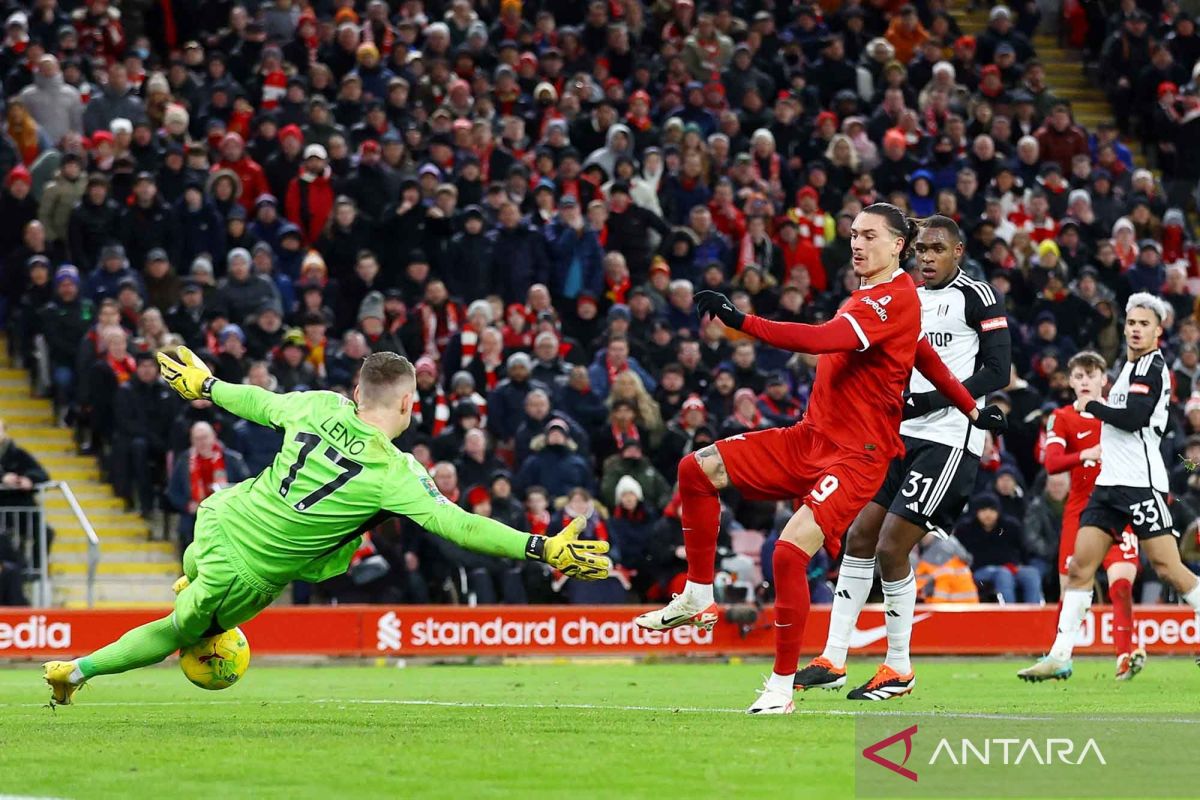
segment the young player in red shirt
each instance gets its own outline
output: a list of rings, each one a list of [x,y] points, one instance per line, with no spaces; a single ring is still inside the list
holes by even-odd
[[[1068,566],[1074,551],[1081,513],[1087,505],[1100,471],[1101,450],[1100,445],[1102,421],[1087,412],[1076,411],[1074,404],[1054,410],[1046,425],[1044,465],[1048,474],[1070,471],[1070,490],[1064,510],[1058,560],[1058,569],[1062,591],[1066,590]],[[1114,617],[1114,641],[1117,658],[1116,680],[1128,680],[1142,670],[1146,659],[1145,649],[1133,646],[1134,625],[1132,591],[1139,564],[1138,538],[1127,529],[1122,534],[1120,542],[1112,545],[1102,562],[1107,575]],[[1106,363],[1103,357],[1093,351],[1082,351],[1068,361],[1069,380],[1077,398],[1085,400],[1102,400]]]
[[[916,233],[916,225],[891,204],[879,203],[864,208],[851,227],[852,268],[862,283],[830,321],[819,326],[774,322],[739,312],[725,296],[707,291],[696,294],[697,312],[780,348],[819,355],[816,380],[805,417],[796,425],[733,436],[681,459],[678,472],[688,573],[687,588],[665,607],[639,616],[635,622],[645,629],[660,630],[688,624],[710,629],[720,614],[712,593],[720,506],[717,492],[732,484],[749,500],[802,500],[802,505],[785,526],[774,551],[776,651],[774,670],[749,713],[784,714],[793,712],[793,680],[809,606],[807,565],[823,544],[834,557],[840,552],[842,533],[880,487],[892,459],[904,452],[899,432],[905,388],[914,365],[979,426],[997,430],[1004,425],[1003,415],[993,407],[980,409],[921,334],[921,306],[912,278],[900,267]]]

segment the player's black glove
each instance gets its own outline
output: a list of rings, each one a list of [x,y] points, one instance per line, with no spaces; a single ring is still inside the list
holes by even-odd
[[[905,420],[914,419],[923,416],[932,410],[933,397],[938,393],[934,392],[908,394],[904,399],[903,412],[902,418]]]
[[[989,405],[979,410],[977,418],[972,421],[973,425],[981,429],[996,432],[1002,432],[1007,430],[1008,424],[1005,414],[995,405]]]
[[[730,299],[723,294],[709,290],[703,290],[695,293],[694,298],[697,312],[702,321],[706,315],[716,317],[728,327],[741,331],[746,315],[735,307]]]

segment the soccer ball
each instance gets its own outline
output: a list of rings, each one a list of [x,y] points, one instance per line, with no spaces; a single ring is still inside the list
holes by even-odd
[[[208,690],[219,690],[228,688],[233,685],[245,674],[250,662],[250,649],[246,638],[238,627],[219,635],[207,638],[180,651],[180,667],[187,678],[198,687]]]

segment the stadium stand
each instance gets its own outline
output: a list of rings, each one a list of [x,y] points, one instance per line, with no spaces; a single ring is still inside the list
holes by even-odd
[[[73,481],[106,542],[99,600],[118,604],[165,601],[196,503],[242,474],[255,474],[274,456],[278,435],[202,403],[177,404],[148,354],[183,343],[202,353],[219,377],[276,390],[352,390],[358,365],[370,351],[395,350],[416,363],[420,403],[413,430],[396,443],[427,463],[440,490],[457,503],[537,533],[586,514],[589,535],[610,539],[620,574],[602,587],[574,586],[538,569],[466,554],[401,521],[372,532],[347,575],[317,587],[295,586],[294,601],[598,602],[666,599],[683,579],[675,466],[680,456],[723,436],[794,422],[805,411],[814,360],[765,348],[695,317],[692,291],[719,287],[746,310],[785,322],[826,320],[853,287],[847,233],[855,211],[877,199],[957,219],[969,242],[963,270],[1004,293],[1015,345],[1012,383],[991,398],[1010,408],[1011,431],[988,442],[976,500],[1028,534],[1004,554],[938,546],[924,556],[932,571],[982,557],[990,572],[1010,566],[1025,600],[1054,595],[1054,495],[1045,491],[1039,443],[1047,413],[1071,400],[1063,369],[1077,349],[1095,349],[1116,365],[1125,297],[1138,289],[1161,293],[1175,312],[1162,346],[1175,375],[1166,457],[1200,457],[1200,265],[1194,228],[1200,165],[1200,34],[1178,2],[1066,2],[1060,19],[1044,19],[1036,2],[976,9],[949,0],[792,3],[705,0],[365,1],[132,2],[8,2],[0,62],[6,106],[0,137],[2,305],[11,367],[0,372],[0,413],[11,435],[56,477]],[[737,591],[770,593],[759,581],[759,548],[772,546],[777,509],[727,496],[721,555],[735,558]],[[68,515],[52,508],[57,602],[79,603],[81,535]],[[1180,465],[1173,478],[1177,520],[1200,514],[1200,483]],[[828,597],[829,562],[813,564],[814,598]],[[1015,593],[993,580],[979,583],[983,598]],[[1158,600],[1157,582],[1146,575],[1143,600]],[[979,524],[965,508],[962,531]],[[1192,524],[1184,547],[1199,549]]]

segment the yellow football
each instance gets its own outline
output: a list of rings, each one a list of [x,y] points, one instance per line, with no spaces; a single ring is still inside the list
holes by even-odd
[[[248,668],[250,661],[250,648],[246,638],[239,628],[235,628],[219,635],[207,638],[180,651],[180,667],[187,678],[198,687],[208,690],[219,690],[228,688],[240,680]]]

